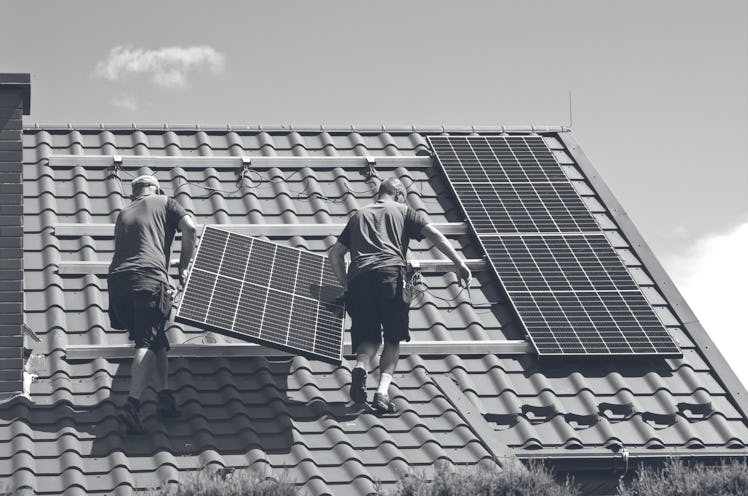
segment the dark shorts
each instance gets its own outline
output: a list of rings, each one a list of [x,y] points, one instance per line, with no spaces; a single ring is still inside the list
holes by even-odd
[[[376,269],[362,273],[349,282],[347,308],[352,320],[351,332],[352,346],[354,354],[361,342],[381,343],[383,337],[385,342],[396,343],[403,341],[410,341],[409,328],[409,312],[410,302],[404,290],[405,268],[395,266]]]
[[[166,317],[161,307],[162,291],[166,290],[165,285],[157,280],[136,274],[130,274],[111,277],[108,282],[110,320],[114,328],[128,330],[130,340],[134,341],[135,348],[147,348],[153,351],[169,350],[170,346],[165,333]]]

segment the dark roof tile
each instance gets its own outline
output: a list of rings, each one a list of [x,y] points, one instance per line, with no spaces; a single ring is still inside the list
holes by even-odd
[[[113,223],[130,193],[129,181],[138,174],[155,172],[163,187],[203,224],[288,224],[290,236],[274,240],[321,253],[334,244],[335,236],[305,237],[292,233],[295,224],[344,223],[351,212],[372,200],[375,188],[355,167],[258,168],[243,172],[211,162],[210,156],[428,156],[427,134],[501,133],[504,128],[419,128],[300,129],[286,127],[110,126],[71,129],[53,126],[24,131],[24,261],[26,323],[42,337],[34,353],[50,353],[31,388],[31,401],[21,398],[0,407],[0,441],[10,448],[0,458],[0,477],[9,478],[11,486],[47,492],[130,494],[133,488],[153,487],[165,478],[176,483],[187,472],[209,467],[256,467],[277,473],[285,468],[311,494],[368,494],[380,480],[386,488],[411,469],[432,473],[437,462],[471,466],[489,461],[493,455],[431,378],[448,374],[496,432],[499,439],[522,454],[558,450],[580,453],[618,446],[692,454],[702,449],[744,450],[748,437],[745,420],[680,322],[556,133],[538,129],[614,245],[683,349],[683,359],[624,361],[543,361],[534,356],[410,356],[400,360],[391,394],[400,414],[379,418],[347,404],[350,370],[300,358],[275,360],[248,358],[172,359],[170,383],[184,412],[183,419],[165,424],[156,416],[153,390],[147,391],[143,405],[151,435],[141,439],[121,437],[114,407],[126,397],[130,363],[104,359],[67,363],[61,352],[71,345],[128,344],[126,333],[108,329],[106,279],[93,273],[59,275],[60,263],[110,260],[113,249],[112,237],[92,236],[83,224],[77,237],[57,237],[53,228],[60,223]],[[522,339],[524,334],[497,283],[481,275],[469,294],[460,293],[453,274],[423,278],[430,290],[414,302],[411,318],[413,340],[479,340]],[[462,220],[462,214],[438,169],[407,168],[407,164],[379,174],[399,177],[409,190],[408,203],[439,222]],[[205,156],[205,167],[143,167],[114,171],[108,158],[99,165],[49,165],[51,155]],[[206,341],[202,330],[171,324],[166,332],[173,343]],[[453,240],[458,251],[473,259],[481,256],[481,249],[468,235]],[[413,259],[444,258],[428,243],[412,243]]]

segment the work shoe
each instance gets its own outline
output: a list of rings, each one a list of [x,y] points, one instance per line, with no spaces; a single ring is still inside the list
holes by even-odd
[[[390,400],[389,396],[378,392],[375,393],[373,401],[371,405],[374,410],[376,414],[380,415],[385,414],[391,414],[396,413],[396,409]]]
[[[181,412],[177,405],[176,399],[174,397],[172,392],[167,390],[162,390],[157,393],[157,412],[161,417],[168,418],[176,418],[180,416]]]
[[[128,434],[140,435],[145,433],[145,429],[142,423],[139,412],[131,402],[126,402],[120,409],[118,416],[119,420],[125,425]]]
[[[352,372],[352,380],[350,390],[350,396],[353,401],[358,404],[365,403],[367,399],[366,391],[367,371],[360,367],[355,367]]]

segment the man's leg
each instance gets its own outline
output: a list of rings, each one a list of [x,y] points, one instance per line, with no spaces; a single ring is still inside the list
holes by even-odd
[[[379,348],[379,344],[367,341],[362,341],[357,345],[356,352],[356,363],[351,373],[352,376],[350,394],[352,400],[356,403],[365,403],[367,400],[366,393],[367,385],[366,385],[368,373],[372,359],[376,354]]]
[[[356,351],[356,362],[355,367],[363,368],[368,371],[371,366],[371,361],[377,353],[379,349],[379,343],[376,343],[364,341],[359,344]]]
[[[168,357],[166,349],[161,349],[155,353],[156,359],[156,373],[155,388],[157,392],[168,389]]]
[[[385,341],[380,361],[380,380],[377,392],[387,396],[394,372],[399,358],[400,346],[399,342],[395,343]]]
[[[371,361],[378,351],[380,338],[379,325],[371,300],[370,291],[370,274],[364,273],[351,281],[349,288],[348,310],[352,320],[351,332],[352,340],[355,347],[356,363],[351,373],[352,377],[351,381],[350,396],[354,403],[363,403],[367,402],[366,385],[368,371],[371,365]]]
[[[166,348],[161,348],[156,353],[156,367],[157,377],[156,381],[157,399],[158,404],[157,411],[162,417],[171,418],[175,418],[180,416],[181,412],[178,407],[175,397],[168,387],[168,356]]]
[[[389,395],[389,390],[399,358],[401,340],[410,340],[409,333],[409,302],[403,293],[404,269],[400,270],[394,274],[389,274],[385,281],[389,284],[385,287],[394,289],[390,296],[383,301],[381,307],[382,323],[384,339],[384,346],[380,360],[380,381],[371,406],[379,413],[393,413],[394,409],[390,402]],[[394,287],[390,284],[394,283]]]
[[[137,401],[138,406],[142,395],[142,394],[152,374],[155,360],[155,355],[149,348],[136,348],[131,371],[131,380],[129,398]]]
[[[154,336],[154,321],[156,315],[154,296],[150,291],[136,291],[130,294],[132,309],[132,327],[130,334],[135,343],[135,353],[132,364],[129,397],[118,416],[127,427],[129,432],[133,434],[141,434],[145,432],[140,416],[140,402],[143,391],[148,384],[156,367],[156,357],[152,347]]]
[[[153,352],[149,348],[139,347],[136,348],[131,370],[131,378],[129,395],[119,414],[119,418],[127,427],[128,432],[132,434],[143,434],[145,430],[140,417],[140,399],[154,368],[155,357]]]

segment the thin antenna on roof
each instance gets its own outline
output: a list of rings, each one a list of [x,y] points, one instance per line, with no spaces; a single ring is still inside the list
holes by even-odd
[[[569,95],[569,123],[568,127],[570,131],[571,130],[573,125],[573,115],[572,96],[572,92],[570,89],[568,93]]]

